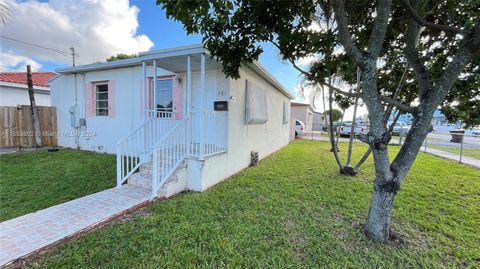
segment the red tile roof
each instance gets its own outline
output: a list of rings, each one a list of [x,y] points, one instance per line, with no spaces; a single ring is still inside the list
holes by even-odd
[[[26,72],[1,72],[0,75],[0,81],[14,83],[23,84],[27,85],[27,76]],[[53,72],[32,72],[32,75],[33,85],[46,87],[49,86],[45,83],[49,80],[57,76],[57,74]]]

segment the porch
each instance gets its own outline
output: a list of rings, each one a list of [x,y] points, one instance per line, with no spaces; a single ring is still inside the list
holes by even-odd
[[[222,65],[210,57],[206,57],[207,51],[201,47],[193,47],[175,51],[165,50],[140,54],[142,69],[142,84],[141,88],[144,108],[144,123],[117,143],[117,186],[124,184],[134,173],[138,173],[144,165],[151,162],[151,173],[144,175],[145,179],[151,177],[152,197],[156,197],[158,192],[168,179],[187,158],[193,158],[201,160],[213,155],[226,153],[228,149],[228,111],[216,111],[214,104],[215,101],[227,102],[229,96],[227,90],[222,91],[221,98],[217,89],[206,85],[207,71],[220,69]]]

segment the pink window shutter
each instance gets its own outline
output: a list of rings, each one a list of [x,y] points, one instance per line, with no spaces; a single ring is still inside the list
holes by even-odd
[[[86,117],[92,117],[95,115],[94,112],[95,107],[94,104],[95,103],[94,96],[93,84],[91,83],[86,83],[85,86],[85,109]]]
[[[116,96],[115,81],[111,80],[108,83],[108,116],[111,117],[115,117],[116,109]]]
[[[146,104],[147,109],[154,109],[153,106],[153,82],[152,77],[149,77],[148,79],[148,83],[147,90],[148,88],[147,99],[147,106]]]

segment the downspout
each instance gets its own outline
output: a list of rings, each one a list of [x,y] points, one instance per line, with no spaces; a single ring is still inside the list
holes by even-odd
[[[74,113],[75,117],[74,116],[75,124],[75,144],[77,149],[80,149],[79,142],[80,134],[79,129],[78,114],[79,109],[78,106],[78,101],[77,82],[77,73],[74,73],[74,84],[75,98],[74,105],[75,109]],[[84,79],[85,81],[85,77],[84,75]]]

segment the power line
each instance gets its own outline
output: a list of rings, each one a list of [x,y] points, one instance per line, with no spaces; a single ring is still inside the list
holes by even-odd
[[[3,36],[5,35],[0,35],[0,37],[5,39],[17,42],[28,45],[33,46],[44,49],[52,51],[60,54],[67,57],[73,57],[71,56],[73,55],[68,52],[55,49],[43,46],[28,42],[24,41],[23,41],[9,37]],[[75,54],[74,57],[78,58],[77,54],[76,56]]]

